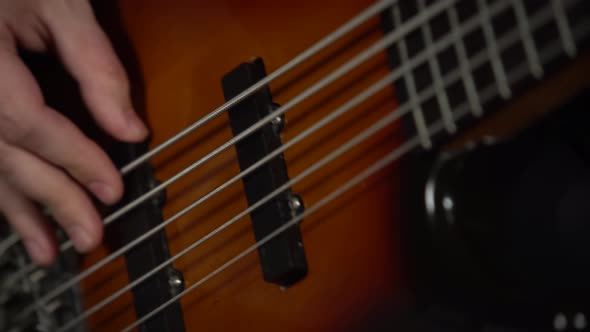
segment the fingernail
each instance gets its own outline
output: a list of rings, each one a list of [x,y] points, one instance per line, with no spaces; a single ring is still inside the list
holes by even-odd
[[[24,244],[32,260],[39,264],[48,264],[51,258],[49,251],[45,250],[39,242],[34,240],[26,240]]]
[[[144,139],[148,131],[146,127],[143,123],[139,118],[133,109],[130,109],[125,112],[126,121],[132,137],[139,139]]]
[[[105,203],[111,203],[116,199],[115,194],[115,193],[111,187],[101,182],[93,182],[89,184],[89,188],[99,199]]]
[[[78,250],[83,252],[91,249],[93,245],[93,241],[89,233],[82,226],[78,225],[73,225],[67,228],[68,233],[76,248]]]

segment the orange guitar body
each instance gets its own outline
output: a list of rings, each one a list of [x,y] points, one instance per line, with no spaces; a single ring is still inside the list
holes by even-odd
[[[383,326],[409,301],[401,253],[400,220],[400,167],[394,164],[305,219],[301,226],[309,273],[302,281],[287,290],[263,281],[258,255],[253,253],[182,298],[181,303],[187,331],[364,331],[370,326]],[[226,0],[219,1],[181,0],[168,2],[138,0],[98,4],[97,14],[129,71],[138,112],[142,114],[151,128],[150,146],[154,147],[224,103],[220,78],[241,63],[258,57],[263,58],[268,74],[373,3],[369,1],[248,1]],[[393,85],[285,152],[288,171],[292,178],[396,107]],[[396,123],[360,144],[351,151],[293,186],[306,205],[311,205],[397,146],[404,139]],[[337,82],[287,113],[282,140],[287,141],[390,71],[384,51]],[[325,51],[270,85],[274,100],[282,105],[342,63],[384,35],[376,17]],[[242,185],[239,181],[166,228],[171,254],[175,254],[246,208]],[[173,265],[183,273],[187,288],[255,242],[249,217],[243,219],[181,258]],[[235,149],[231,147],[169,188],[163,218],[167,218],[239,173]],[[165,180],[211,151],[232,137],[227,114],[222,115],[152,160],[157,179]],[[122,258],[81,282],[86,307],[90,307],[127,283],[125,263]],[[117,331],[136,320],[131,293],[127,294],[89,318],[87,323],[92,331]],[[113,250],[106,246],[84,259],[84,266],[89,266]]]

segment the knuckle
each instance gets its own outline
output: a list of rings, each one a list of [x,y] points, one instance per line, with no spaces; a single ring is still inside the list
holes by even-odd
[[[3,111],[0,114],[0,124],[1,122],[0,134],[5,141],[9,143],[18,144],[24,142],[34,141],[37,133],[35,126],[29,121],[24,120],[19,114],[19,112]]]

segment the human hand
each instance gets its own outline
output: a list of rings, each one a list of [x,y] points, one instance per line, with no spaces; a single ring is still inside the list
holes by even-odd
[[[96,247],[102,238],[102,222],[90,199],[82,188],[86,188],[105,204],[116,203],[122,196],[123,186],[120,174],[102,149],[87,137],[68,119],[46,105],[42,94],[33,76],[17,54],[17,46],[40,53],[54,48],[67,69],[78,82],[81,94],[95,121],[116,139],[129,142],[141,141],[147,136],[147,129],[134,112],[130,100],[128,79],[106,36],[97,23],[88,0],[0,0],[0,121],[0,210],[20,237],[34,262],[43,265],[52,264],[57,253],[55,240],[37,204],[47,207],[55,219],[64,229],[78,251],[86,252]]]

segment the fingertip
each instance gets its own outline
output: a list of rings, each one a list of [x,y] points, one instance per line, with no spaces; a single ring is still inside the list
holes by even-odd
[[[91,106],[90,110],[98,124],[109,134],[116,139],[124,142],[135,143],[141,142],[147,138],[149,131],[145,123],[142,121],[133,108],[122,106],[129,103],[118,101],[114,98],[108,99],[95,97],[104,94],[98,93],[94,94],[86,93],[87,99]]]
[[[71,11],[67,8],[60,8],[64,11],[51,12],[47,17],[48,25],[56,42],[57,50],[65,65],[79,84],[83,98],[90,112],[101,127],[114,138],[126,142],[139,142],[145,140],[148,135],[148,129],[133,109],[130,91],[130,81],[124,66],[114,50],[111,42],[99,25],[94,23],[91,10],[85,13]]]
[[[69,226],[66,230],[74,246],[78,252],[83,253],[87,253],[95,249],[100,243],[102,239],[103,234],[102,227],[98,227],[94,226],[95,222],[90,223],[86,223],[85,225],[79,224],[74,224]]]
[[[122,196],[122,190],[117,186],[115,187],[100,181],[92,181],[88,186],[91,192],[100,200],[105,204],[109,204],[108,205],[116,203]]]
[[[148,130],[146,125],[144,123],[139,117],[133,109],[128,109],[123,113],[125,121],[127,128],[124,135],[125,136],[124,140],[135,142],[139,142],[145,140],[148,134]]]

